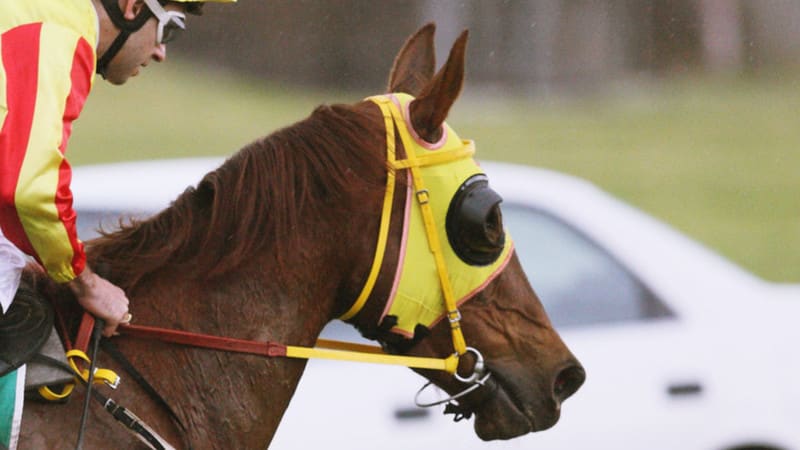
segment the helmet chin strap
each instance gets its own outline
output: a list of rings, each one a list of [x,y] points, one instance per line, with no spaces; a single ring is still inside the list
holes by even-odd
[[[117,0],[102,0],[102,3],[108,16],[116,27],[120,30],[119,34],[105,52],[98,60],[96,68],[96,72],[104,78],[106,78],[106,72],[111,61],[123,47],[130,35],[141,29],[144,25],[153,15],[149,8],[145,7],[133,20],[126,20]]]

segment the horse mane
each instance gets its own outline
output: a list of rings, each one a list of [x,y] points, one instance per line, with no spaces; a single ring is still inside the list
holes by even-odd
[[[88,243],[87,250],[91,264],[104,271],[107,277],[125,289],[130,289],[146,276],[168,265],[177,265],[205,278],[224,274],[265,251],[272,251],[279,271],[285,268],[302,231],[314,227],[324,227],[336,219],[346,223],[348,214],[367,213],[375,214],[384,189],[386,172],[384,128],[375,110],[365,106],[322,105],[307,118],[247,145],[202,179],[196,187],[189,187],[165,210],[148,219],[120,221],[118,231],[102,232],[100,237]]]

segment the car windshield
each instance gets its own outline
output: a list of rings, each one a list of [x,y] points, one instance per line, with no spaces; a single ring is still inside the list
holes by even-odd
[[[605,250],[562,221],[544,212],[520,205],[503,203],[503,221],[513,237],[518,256],[529,280],[542,301],[555,327],[647,319],[671,315],[668,309],[638,280]]]

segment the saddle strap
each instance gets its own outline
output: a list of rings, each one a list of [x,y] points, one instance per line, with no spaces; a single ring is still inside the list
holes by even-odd
[[[155,432],[132,412],[96,390],[92,390],[91,397],[96,401],[119,422],[146,444],[155,450],[175,450],[172,446]],[[69,372],[74,373],[70,366],[63,362],[40,354],[37,358],[41,358],[49,364]],[[78,381],[85,385],[87,382],[80,377],[75,377]]]
[[[119,422],[122,424],[138,438],[143,442],[155,450],[176,450],[167,441],[162,438],[145,423],[129,410],[115,403],[112,399],[108,398],[104,403],[103,407],[107,411]]]
[[[154,401],[167,412],[173,422],[177,427],[184,443],[187,449],[191,450],[191,446],[188,438],[187,428],[183,422],[170,405],[163,397],[147,380],[130,361],[119,349],[114,342],[104,338],[100,344],[102,350],[109,354],[131,377],[145,392]]]

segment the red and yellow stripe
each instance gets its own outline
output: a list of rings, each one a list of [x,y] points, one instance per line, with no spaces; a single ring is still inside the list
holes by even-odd
[[[92,85],[95,62],[95,51],[84,37],[69,28],[54,24],[38,22],[21,25],[8,30],[0,36],[0,81],[4,80],[3,92],[6,109],[0,137],[0,225],[5,236],[26,253],[35,257],[55,280],[63,282],[75,278],[85,268],[85,256],[82,244],[78,238],[70,188],[71,169],[64,155],[71,132],[72,123],[79,115]]]

